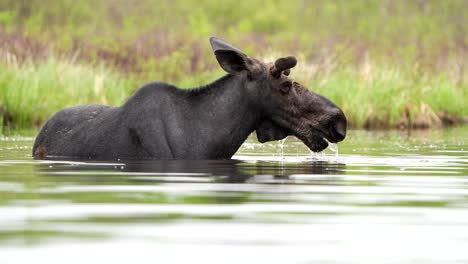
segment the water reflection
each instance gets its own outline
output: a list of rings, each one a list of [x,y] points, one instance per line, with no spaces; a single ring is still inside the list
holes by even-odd
[[[329,152],[323,155],[313,155],[298,141],[289,138],[284,144],[260,145],[250,139],[236,155],[234,160],[212,161],[125,161],[102,163],[83,161],[33,161],[29,156],[32,139],[0,139],[0,262],[25,263],[42,260],[52,263],[80,263],[104,259],[117,263],[129,263],[137,254],[143,263],[155,261],[177,263],[197,262],[212,263],[266,262],[271,263],[383,263],[468,263],[468,178],[468,163],[465,139],[468,129],[435,131],[422,135],[402,135],[398,132],[370,132],[350,131],[348,139],[340,145],[338,157]]]
[[[36,164],[38,170],[41,174],[52,175],[63,175],[78,174],[85,175],[87,171],[92,172],[99,171],[100,177],[104,174],[111,175],[145,176],[145,178],[139,177],[140,180],[145,179],[152,182],[158,182],[158,179],[165,182],[169,181],[180,182],[200,182],[239,183],[251,181],[254,176],[258,178],[266,176],[270,176],[274,179],[279,179],[283,183],[288,180],[290,175],[299,174],[328,174],[335,175],[344,173],[346,165],[342,163],[331,162],[327,161],[307,161],[300,163],[292,163],[257,161],[257,162],[237,160],[158,160],[151,161],[146,160],[142,161],[132,161],[116,163],[99,163],[76,161],[53,162],[55,161],[44,162]]]

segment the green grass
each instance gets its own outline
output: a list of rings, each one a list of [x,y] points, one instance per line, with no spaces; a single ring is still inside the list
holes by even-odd
[[[373,68],[373,73],[366,77],[358,70],[352,68],[336,71],[327,78],[323,79],[312,79],[304,81],[315,91],[330,98],[341,107],[348,117],[351,124],[355,127],[363,127],[368,119],[377,118],[382,119],[384,127],[395,127],[401,122],[405,122],[405,108],[413,121],[416,117],[426,116],[432,113],[438,114],[445,113],[451,116],[468,116],[468,110],[465,106],[467,99],[466,92],[468,88],[466,84],[460,85],[449,79],[444,74],[428,77],[415,77],[413,72],[397,67],[381,65]]]
[[[51,58],[38,64],[27,62],[23,64],[0,64],[0,105],[5,106],[17,127],[29,127],[40,124],[45,121],[56,112],[63,108],[82,104],[92,104],[119,105],[125,101],[130,93],[135,89],[131,80],[123,77],[117,73],[102,66],[94,67],[75,62]]]
[[[385,120],[387,126],[396,126],[405,117],[405,109],[409,109],[413,118],[428,112],[446,112],[453,116],[468,116],[468,109],[464,105],[466,101],[466,84],[458,85],[443,74],[423,78],[415,77],[416,73],[397,67],[379,65],[373,68],[369,76],[352,67],[335,71],[327,77],[319,78],[310,77],[311,69],[299,66],[294,75],[312,90],[330,98],[343,109],[353,127],[363,127],[370,117],[378,117]],[[38,64],[30,62],[18,65],[10,65],[0,64],[0,104],[7,108],[16,126],[21,127],[38,126],[59,110],[67,107],[84,104],[101,104],[117,106],[123,103],[144,81],[137,81],[130,77],[109,69],[102,65],[97,67],[70,61],[52,58]],[[178,83],[182,88],[209,82],[224,74],[220,71],[211,71],[192,77],[183,79]]]
[[[247,1],[229,0],[220,2],[215,0],[195,1],[105,0],[100,1],[86,0],[79,1],[65,0],[50,2],[35,0],[26,1],[0,0],[0,51],[0,106],[9,113],[14,124],[19,127],[38,126],[58,110],[73,105],[94,103],[119,105],[137,88],[147,82],[155,80],[169,82],[182,87],[193,87],[213,81],[222,75],[208,43],[208,37],[214,35],[227,39],[253,57],[272,60],[280,56],[292,54],[300,59],[292,75],[312,90],[327,96],[343,108],[354,128],[374,123],[371,127],[394,127],[400,124],[424,121],[439,125],[443,116],[461,120],[468,115],[468,108],[463,105],[468,99],[466,52],[468,17],[466,13],[468,2],[463,0],[388,1],[368,0],[338,1],[317,0],[265,1],[257,0]]]

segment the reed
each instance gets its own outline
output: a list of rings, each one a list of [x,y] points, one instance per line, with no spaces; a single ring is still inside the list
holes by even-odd
[[[83,104],[95,104],[118,105],[125,101],[134,88],[131,79],[124,78],[117,73],[102,66],[93,67],[72,61],[59,60],[53,57],[38,64],[28,62],[21,64],[0,64],[0,103],[6,110],[15,127],[19,128],[39,126],[56,112],[63,108]]]
[[[468,101],[466,43],[468,2],[463,0],[440,1],[436,0],[416,1],[397,0],[309,1],[296,0],[286,1],[247,1],[229,0],[225,1],[161,0],[156,4],[149,0],[94,0],[46,2],[38,0],[24,1],[0,0],[0,119],[20,127],[38,126],[58,110],[72,105],[96,103],[119,105],[136,89],[144,83],[155,80],[173,83],[181,87],[195,87],[212,81],[224,74],[218,67],[207,41],[208,37],[214,35],[224,38],[243,49],[253,57],[269,60],[286,55],[299,56],[299,64],[293,71],[293,76],[309,88],[330,98],[343,108],[353,126],[373,128],[437,126],[461,122],[468,114],[464,102]]]

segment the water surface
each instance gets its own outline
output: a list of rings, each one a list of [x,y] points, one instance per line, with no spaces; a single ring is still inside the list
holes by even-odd
[[[409,134],[396,131],[377,132],[351,131],[346,140],[338,145],[338,154],[327,149],[324,154],[311,154],[303,144],[295,139],[261,145],[252,137],[242,147],[232,161],[146,161],[97,163],[78,161],[33,161],[30,156],[34,133],[30,131],[12,132],[0,138],[0,263],[111,263],[128,263],[133,260],[142,263],[414,263],[468,263],[468,191],[467,126],[452,129],[413,132]]]

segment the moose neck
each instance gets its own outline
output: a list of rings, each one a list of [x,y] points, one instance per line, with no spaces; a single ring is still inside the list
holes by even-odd
[[[206,150],[206,158],[219,159],[231,158],[241,145],[254,130],[261,117],[254,100],[254,96],[250,94],[246,86],[247,77],[243,75],[227,75],[207,86],[190,91],[189,96],[195,120],[200,120],[199,135],[200,143],[206,146],[211,146]]]

